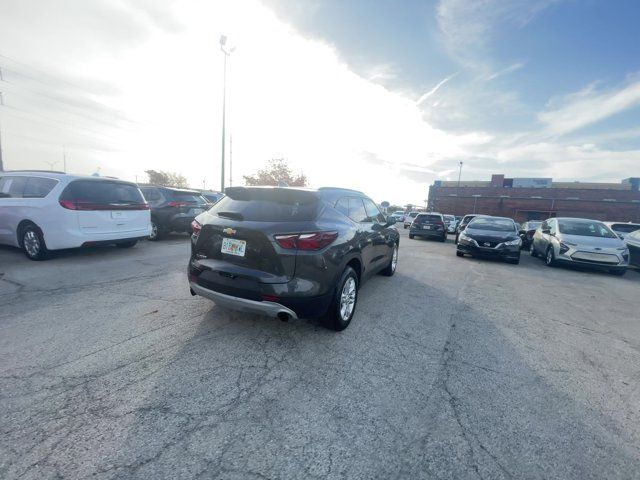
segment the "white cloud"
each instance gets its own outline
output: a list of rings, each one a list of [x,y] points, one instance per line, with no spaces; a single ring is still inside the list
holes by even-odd
[[[543,112],[538,115],[539,120],[544,124],[547,132],[553,135],[563,135],[601,121],[612,116],[640,105],[640,81],[634,81],[618,89],[602,92],[597,91],[594,84],[590,85],[581,91],[568,95],[559,101],[560,106]]]
[[[418,106],[421,104],[430,97],[434,95],[442,86],[453,78],[457,74],[453,74],[445,78],[439,82],[431,89],[424,94],[416,101],[416,105]]]
[[[503,69],[496,72],[492,73],[487,76],[487,80],[493,80],[498,78],[509,74],[519,70],[524,67],[524,62],[516,62]]]

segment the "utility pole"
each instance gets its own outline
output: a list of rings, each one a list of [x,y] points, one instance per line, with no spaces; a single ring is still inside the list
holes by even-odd
[[[230,186],[233,186],[232,167],[232,136],[230,133],[229,157],[230,159],[229,171],[230,181]]]
[[[461,172],[463,164],[461,160],[459,163],[459,174],[458,178],[456,195],[455,206],[455,213],[453,214],[458,214],[457,210],[457,206],[459,201],[460,191]],[[475,211],[475,207],[474,205],[474,209]]]
[[[225,130],[226,124],[226,81],[227,59],[233,51],[233,48],[229,49],[225,47],[227,40],[227,36],[223,35],[220,38],[220,48],[224,56],[223,71],[223,94],[222,129],[222,138],[221,173],[221,192],[224,192],[225,184],[225,150],[226,134]]]

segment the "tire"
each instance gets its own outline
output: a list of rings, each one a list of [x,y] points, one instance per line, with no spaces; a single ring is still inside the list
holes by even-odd
[[[531,242],[529,248],[529,253],[531,257],[537,257],[538,255],[533,242]]]
[[[609,272],[613,275],[618,276],[622,276],[626,274],[627,269],[623,267],[624,268],[620,268],[610,269]]]
[[[398,244],[394,243],[392,255],[388,265],[381,271],[381,275],[389,277],[393,276],[395,272],[397,266],[398,254]]]
[[[328,328],[335,331],[342,331],[348,327],[352,319],[356,309],[358,292],[358,279],[354,270],[350,267],[346,267],[338,282],[334,297],[328,311],[323,320],[324,325]]]
[[[35,224],[29,224],[20,229],[20,244],[25,254],[30,260],[39,261],[47,259],[49,256],[49,252],[46,246],[41,230]]]
[[[464,257],[464,253],[460,251],[457,250],[456,252],[456,256],[459,257]]]
[[[133,241],[121,242],[116,244],[116,247],[119,248],[125,249],[126,248],[131,248],[135,246],[138,242],[138,240],[131,240]]]
[[[446,242],[447,236],[446,235],[444,236],[440,239],[440,242]]]
[[[149,241],[156,241],[160,239],[161,233],[160,227],[157,224],[153,219],[151,222],[151,233],[149,236]]]
[[[414,239],[414,235],[410,234],[409,235],[409,239]]]
[[[547,266],[552,267],[556,264],[554,248],[550,245],[547,249],[545,257],[545,262]]]

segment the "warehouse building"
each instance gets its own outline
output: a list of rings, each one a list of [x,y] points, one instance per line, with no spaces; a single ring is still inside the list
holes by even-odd
[[[499,173],[491,176],[491,181],[440,181],[436,181],[429,187],[428,206],[429,211],[458,215],[474,213],[509,217],[519,222],[565,216],[597,219],[605,221],[640,222],[640,178],[628,178],[617,183],[555,182],[550,178],[507,178]]]

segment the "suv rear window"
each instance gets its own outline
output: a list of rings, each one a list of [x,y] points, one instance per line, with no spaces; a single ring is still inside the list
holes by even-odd
[[[208,212],[226,218],[249,221],[278,222],[285,222],[308,221],[315,219],[318,209],[318,198],[311,192],[300,191],[277,188],[254,188],[232,187],[225,190],[226,196],[216,203]]]
[[[135,185],[120,182],[103,180],[77,180],[70,183],[63,192],[60,198],[61,201],[67,201],[100,205],[131,205],[144,204],[145,200],[140,191]]]
[[[171,196],[173,200],[181,202],[194,203],[200,204],[201,203],[206,203],[202,196],[196,193],[188,192],[171,191]]]
[[[442,218],[438,215],[434,215],[422,214],[417,216],[415,220],[418,221],[422,222],[429,221],[442,221]]]

